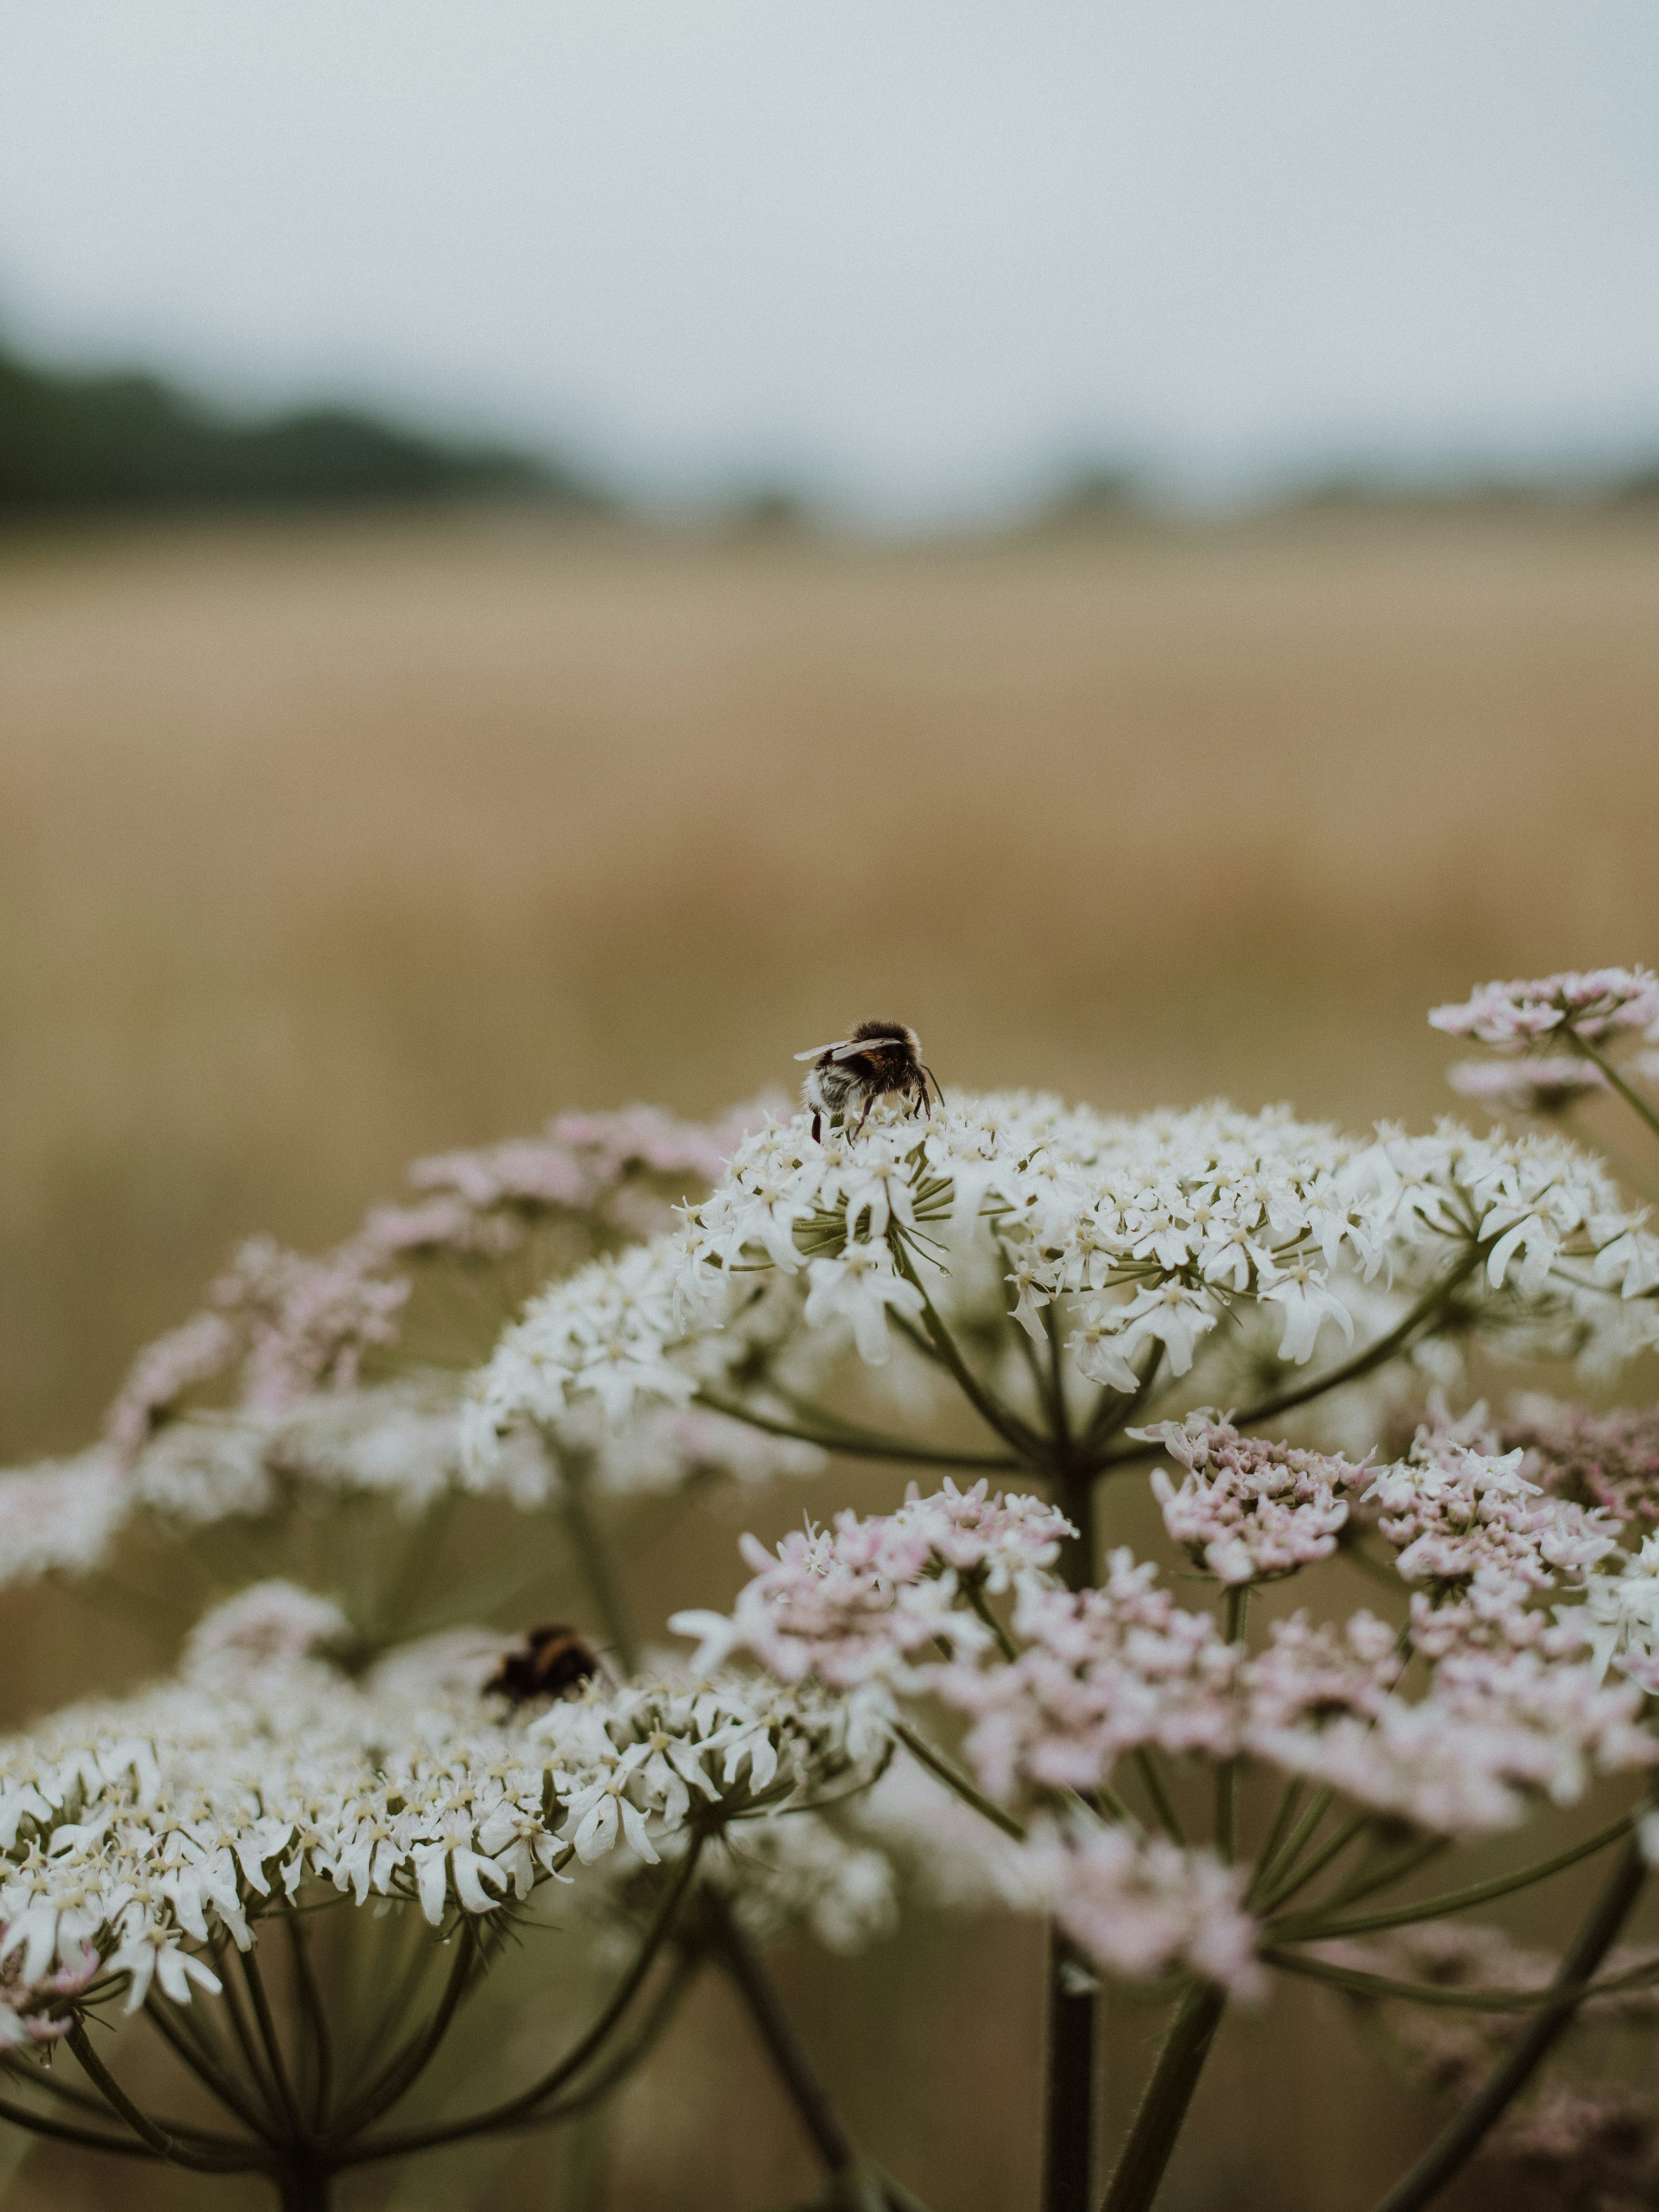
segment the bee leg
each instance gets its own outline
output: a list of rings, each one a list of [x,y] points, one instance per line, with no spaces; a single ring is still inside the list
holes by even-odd
[[[811,1127],[811,1137],[815,1143],[821,1142],[822,1128],[820,1114],[815,1110],[812,1117]]]
[[[866,1094],[863,1109],[858,1123],[853,1133],[853,1140],[855,1141],[861,1133],[868,1117],[874,1101],[874,1092]]]

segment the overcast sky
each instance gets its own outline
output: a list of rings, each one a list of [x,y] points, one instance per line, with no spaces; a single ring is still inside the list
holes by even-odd
[[[147,360],[237,400],[343,394],[390,404],[413,417],[566,445],[640,486],[682,495],[733,477],[797,478],[848,504],[903,518],[947,515],[1011,499],[1067,462],[1123,458],[1217,492],[1328,462],[1581,460],[1659,447],[1659,9],[1651,0],[0,0],[0,313],[15,337],[67,361]]]

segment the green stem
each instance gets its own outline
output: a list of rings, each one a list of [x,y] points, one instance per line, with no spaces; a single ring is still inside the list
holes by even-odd
[[[1659,1135],[1659,1116],[1627,1083],[1612,1061],[1574,1029],[1567,1031],[1577,1048],[1599,1068],[1615,1091],[1656,1135]]]
[[[632,1677],[640,1666],[640,1643],[635,1626],[591,1510],[586,1486],[587,1468],[579,1454],[556,1455],[561,1481],[560,1504],[581,1573],[609,1642],[617,1650],[624,1673]]]
[[[198,2076],[214,2096],[265,2142],[274,2144],[279,2138],[268,2112],[262,2114],[255,2103],[246,2096],[234,2077],[226,2053],[196,2016],[198,2005],[174,2008],[153,1988],[145,2002],[144,2014],[185,2065]]]
[[[526,2129],[562,2124],[592,2111],[641,2062],[659,2039],[703,1965],[702,1958],[693,1951],[683,1954],[653,2002],[646,2018],[624,2047],[597,2071],[582,2089],[556,2101],[525,2124]]]
[[[336,2157],[337,2165],[356,2164],[406,2154],[519,2125],[532,2118],[537,2109],[589,2061],[617,2027],[665,1942],[696,1871],[704,1838],[698,1833],[678,1866],[655,1917],[629,1967],[594,2021],[555,2066],[527,2088],[503,2102],[450,2124],[414,2130],[345,2149]]]
[[[1054,1305],[1051,1303],[1043,1309],[1043,1324],[1048,1343],[1048,1397],[1054,1435],[1063,1449],[1070,1444],[1072,1431],[1065,1386],[1062,1344]]]
[[[1279,1941],[1304,1942],[1333,1940],[1455,1914],[1537,1883],[1601,1850],[1629,1832],[1633,1816],[1626,1815],[1548,1860],[1536,1863],[1516,1874],[1500,1877],[1452,1893],[1364,1915],[1322,1923],[1316,1911],[1310,1915],[1293,1916],[1290,1924],[1279,1923],[1271,1931]]]
[[[1231,1863],[1237,1852],[1237,1799],[1238,1762],[1236,1757],[1222,1761],[1217,1770],[1215,1789],[1215,1840],[1218,1855],[1226,1863]],[[1225,1592],[1224,1635],[1229,1646],[1236,1646],[1243,1640],[1249,1595],[1249,1583],[1231,1587]]]
[[[1620,1973],[1563,1985],[1557,1982],[1533,1990],[1460,1986],[1408,1982],[1272,1948],[1261,1951],[1262,1961],[1279,1970],[1337,1986],[1351,1996],[1373,2002],[1395,2002],[1486,2014],[1527,2013],[1558,2008],[1565,2002],[1576,2007],[1588,2001],[1651,1987],[1659,1976],[1659,1963],[1650,1961]]]
[[[222,2147],[191,2148],[161,2128],[130,2099],[93,2050],[84,2024],[78,2021],[70,2032],[68,2041],[84,2072],[111,2107],[159,2158],[198,2172],[258,2171],[266,2162],[263,2154],[250,2154],[228,2142]]]
[[[1357,1813],[1302,1865],[1293,1866],[1284,1881],[1261,1902],[1260,1911],[1269,1912],[1309,1884],[1356,1840],[1370,1821],[1370,1814]]]
[[[1302,1814],[1288,1841],[1285,1844],[1278,1856],[1271,1861],[1253,1884],[1246,1900],[1251,1910],[1261,1910],[1259,1900],[1271,1895],[1292,1869],[1335,1800],[1335,1792],[1328,1787],[1318,1791]]]
[[[986,1423],[1017,1454],[1023,1463],[1042,1468],[1047,1462],[1042,1440],[987,1389],[973,1374],[931,1301],[900,1236],[895,1235],[890,1241],[896,1269],[921,1297],[923,1326],[964,1396]]]
[[[477,1963],[474,1933],[470,1920],[463,1915],[451,1940],[458,1946],[441,2000],[425,2026],[409,2039],[376,2079],[337,2118],[327,2136],[331,2142],[362,2131],[404,2096],[434,2058],[462,2000]]]
[[[1359,1379],[1394,1357],[1449,1298],[1480,1263],[1483,1255],[1478,1249],[1464,1253],[1444,1276],[1428,1288],[1394,1329],[1337,1367],[1318,1375],[1304,1384],[1277,1395],[1233,1415],[1233,1425],[1241,1431],[1294,1408],[1351,1381]],[[1160,1455],[1163,1445],[1151,1443],[1132,1451],[1114,1454],[1100,1463],[1107,1470],[1140,1462]]]
[[[314,2128],[325,2125],[332,2092],[332,2048],[328,2018],[316,1978],[303,1924],[298,1914],[289,1913],[286,1922],[301,2008],[309,2029],[312,2064],[312,2119]]]
[[[769,1417],[705,1387],[697,1392],[696,1403],[774,1436],[815,1445],[824,1451],[863,1459],[980,1471],[1011,1471],[1028,1463],[1023,1456],[933,1449],[861,1431],[813,1431]]]
[[[1090,2212],[1092,2193],[1097,2008],[1091,1978],[1074,1944],[1055,1926],[1049,1937],[1048,2040],[1042,2212]],[[1074,1978],[1081,1968],[1086,1978]]]
[[[1007,1630],[991,1607],[982,1583],[975,1577],[970,1577],[965,1585],[965,1591],[973,1611],[991,1632],[1004,1660],[1012,1663],[1018,1656],[1018,1649]]]
[[[1115,2169],[1102,2206],[1102,2212],[1148,2212],[1157,2194],[1225,2007],[1225,1993],[1208,1984],[1194,1984],[1178,2008]]]
[[[292,2138],[297,2143],[307,2140],[307,2130],[285,2060],[254,1952],[252,1948],[238,1955],[254,2011],[259,2035]]]
[[[1171,1840],[1184,1846],[1185,1836],[1154,1751],[1149,1747],[1143,1746],[1134,1753],[1134,1762],[1160,1825]]]
[[[726,1899],[710,1892],[704,1901],[712,1929],[712,1948],[741,1998],[770,2063],[827,2172],[833,2176],[856,2167],[860,2156],[769,1977],[764,1973],[751,1945],[736,1924]]]
[[[0,2097],[0,2118],[46,2138],[117,2155],[155,2161],[162,2155],[143,2142],[112,2134],[106,2129],[83,2128],[35,2113],[6,2098]]]
[[[1024,1841],[1028,1832],[1019,1820],[984,1795],[945,1756],[905,1723],[896,1719],[889,1723],[893,1734],[920,1762],[975,1811],[1015,1840]]]

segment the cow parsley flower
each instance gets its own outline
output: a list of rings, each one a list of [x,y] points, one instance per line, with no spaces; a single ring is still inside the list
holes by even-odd
[[[1330,1555],[1349,1516],[1350,1499],[1370,1478],[1370,1470],[1341,1458],[1239,1434],[1227,1421],[1200,1410],[1181,1422],[1165,1422],[1133,1434],[1158,1443],[1187,1473],[1177,1488],[1161,1468],[1151,1478],[1169,1534],[1192,1558],[1227,1584],[1240,1584],[1287,1573]]]
[[[1474,1060],[1454,1063],[1447,1071],[1447,1081],[1454,1091],[1495,1112],[1504,1110],[1542,1115],[1557,1113],[1581,1100],[1587,1092],[1607,1088],[1607,1078],[1595,1062],[1576,1057],[1558,1055],[1521,1061]]]
[[[570,1867],[600,1861],[625,1838],[643,1860],[694,1818],[713,1827],[775,1812],[872,1778],[884,1756],[884,1735],[858,1702],[767,1684],[652,1676],[528,1713],[386,1665],[358,1682],[309,1654],[338,1624],[331,1607],[293,1586],[268,1584],[244,1593],[199,1625],[179,1679],[124,1701],[75,1707],[0,1745],[0,1962],[15,1957],[20,1984],[37,1989],[53,1971],[82,1972],[88,1948],[130,1981],[127,2009],[137,2009],[153,1978],[180,2002],[218,1980],[195,1949],[222,1934],[244,1950],[255,1941],[261,1917],[320,1881],[364,1905],[371,1897],[408,1900],[435,1926],[452,1912],[486,1916]]]
[[[708,1668],[739,1649],[748,1651],[780,1680],[796,1682],[810,1675],[838,1687],[911,1680],[917,1655],[939,1649],[977,1652],[991,1639],[991,1630],[962,1602],[964,1583],[975,1581],[993,1592],[1044,1579],[1072,1526],[1053,1508],[1032,1498],[991,1498],[983,1481],[964,1493],[948,1482],[940,1493],[923,1498],[914,1484],[897,1513],[863,1518],[844,1511],[830,1528],[791,1534],[771,1554],[750,1535],[740,1540],[744,1557],[755,1572],[729,1615],[693,1610],[675,1614],[669,1624],[676,1633],[701,1639],[694,1665]]]
[[[1595,1041],[1617,1031],[1643,1028],[1659,1019],[1659,978],[1645,968],[1613,967],[1583,972],[1570,971],[1529,981],[1492,982],[1479,988],[1465,1003],[1439,1006],[1429,1014],[1430,1024],[1447,1033],[1502,1047],[1522,1048],[1557,1033],[1575,1031]]]
[[[1182,1969],[1249,2002],[1264,1995],[1267,1978],[1255,1958],[1258,1927],[1242,1905],[1246,1875],[1205,1850],[1185,1850],[1161,1838],[1138,1840],[1121,1828],[1092,1827],[1067,1832],[1048,1823],[1039,1829],[1020,1851],[1020,1870],[1032,1906],[1051,1910],[1060,1925],[1103,1971],[1130,1981],[1153,1981]]]

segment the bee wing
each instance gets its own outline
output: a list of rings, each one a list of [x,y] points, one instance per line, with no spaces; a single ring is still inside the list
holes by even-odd
[[[844,1055],[848,1048],[844,1044],[838,1042],[797,1054],[793,1056],[797,1062],[819,1060],[829,1054],[839,1057]]]
[[[902,1045],[905,1040],[896,1036],[868,1037],[839,1044],[830,1048],[834,1060],[840,1061],[860,1055],[873,1048],[886,1045]]]

